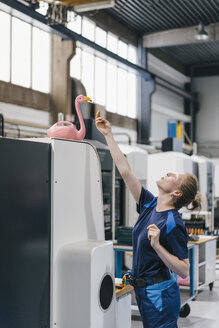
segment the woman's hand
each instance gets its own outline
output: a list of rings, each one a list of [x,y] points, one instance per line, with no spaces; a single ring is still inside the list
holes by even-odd
[[[160,237],[160,229],[154,224],[147,226],[148,232],[148,239],[150,240],[151,246],[155,251],[160,245],[159,239]]]
[[[166,266],[175,273],[183,278],[186,278],[189,274],[189,259],[185,259],[181,260],[176,256],[172,254],[160,244],[159,240],[160,234],[160,229],[154,224],[147,226],[148,232],[148,238],[150,241],[151,245],[156,252],[159,257]]]
[[[95,121],[97,129],[105,136],[107,136],[111,131],[111,129],[110,122],[101,117],[100,111],[98,111],[96,115]]]

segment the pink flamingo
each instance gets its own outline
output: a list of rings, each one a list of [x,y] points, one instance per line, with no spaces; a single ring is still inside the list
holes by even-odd
[[[81,95],[80,95],[76,97],[75,102],[75,106],[77,114],[79,119],[80,124],[80,128],[81,129],[77,130],[76,126],[71,123],[72,122],[64,121],[60,121],[56,123],[46,131],[49,137],[53,137],[60,138],[76,140],[83,140],[85,136],[86,131],[83,118],[81,112],[80,108],[80,104],[86,101],[92,101],[89,97]]]

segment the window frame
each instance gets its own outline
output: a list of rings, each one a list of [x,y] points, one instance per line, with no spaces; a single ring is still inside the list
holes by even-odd
[[[46,94],[50,94],[51,92],[51,62],[52,64],[51,55],[51,33],[48,32],[37,26],[37,27],[32,24],[27,22],[19,17],[16,16],[6,12],[0,8],[0,12],[2,12],[10,16],[10,23],[8,27],[6,28],[9,28],[9,38],[10,38],[9,42],[10,46],[9,53],[10,58],[9,59],[9,78],[7,81],[3,79],[1,80],[0,78],[0,82],[1,81],[17,85],[26,88],[38,91]],[[13,52],[13,39],[12,35],[13,31],[13,19],[19,20],[20,21],[30,26],[29,41],[30,39],[30,53],[29,51],[30,68],[28,76],[29,82],[28,86],[24,85],[21,83],[13,83],[13,66],[12,62]],[[40,90],[33,88],[33,28],[36,28],[35,27],[39,30],[44,32],[48,34],[50,42],[49,47],[48,60],[49,70],[48,81],[48,87],[46,91],[44,90]]]
[[[133,93],[134,100],[135,106],[135,111],[131,110],[129,114],[129,107],[127,103],[127,107],[126,114],[122,115],[131,118],[137,118],[137,87],[138,73],[133,71],[130,67],[115,60],[109,57],[102,53],[101,53],[78,41],[76,43],[76,49],[81,49],[81,56],[80,61],[82,67],[82,55],[83,51],[88,52],[93,56],[94,64],[94,76],[95,72],[96,56],[105,61],[105,105],[101,105],[106,107],[106,110],[119,114],[118,107],[118,72],[120,68],[126,71],[127,77],[126,92],[127,96],[130,88],[129,85],[129,78],[130,74],[136,75],[136,89]],[[116,97],[116,108],[114,112],[112,109],[107,108],[107,104],[108,100],[107,99],[109,85],[108,87],[108,80],[107,71],[108,63],[116,66],[116,86],[117,84],[115,99]],[[105,48],[113,52],[118,55],[119,46],[119,42],[125,43],[127,46],[127,52],[126,57],[121,57],[128,60],[129,56],[129,46],[131,46],[133,51],[135,47],[127,43],[122,40],[116,35],[108,31],[106,31],[93,22],[91,22],[95,25],[94,30],[94,43],[96,39],[96,32],[97,28],[102,30],[106,32],[106,43]],[[117,46],[114,52],[108,46],[108,35],[117,37]],[[93,85],[94,103],[95,101],[95,75],[93,78],[94,86]],[[136,60],[130,61],[134,64],[136,64],[137,58],[137,47],[136,50]],[[84,17],[82,17],[81,23],[83,27],[83,21]],[[71,71],[71,77],[75,77],[74,76]],[[82,80],[82,74],[79,79]],[[86,21],[90,19],[86,17]],[[96,44],[99,45],[99,43]]]

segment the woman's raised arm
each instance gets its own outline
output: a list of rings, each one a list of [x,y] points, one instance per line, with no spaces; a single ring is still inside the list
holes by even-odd
[[[111,155],[119,172],[135,200],[138,204],[141,192],[141,185],[139,181],[136,177],[132,172],[128,162],[126,158],[115,141],[111,131],[111,127],[109,121],[108,121],[101,117],[99,110],[96,116],[96,126],[99,131],[105,136]]]

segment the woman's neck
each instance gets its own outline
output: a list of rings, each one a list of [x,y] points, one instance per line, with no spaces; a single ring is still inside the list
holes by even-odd
[[[157,200],[157,204],[156,209],[158,212],[163,211],[170,210],[175,208],[172,203],[171,200],[171,196],[168,194],[164,194],[160,192],[158,197]]]

